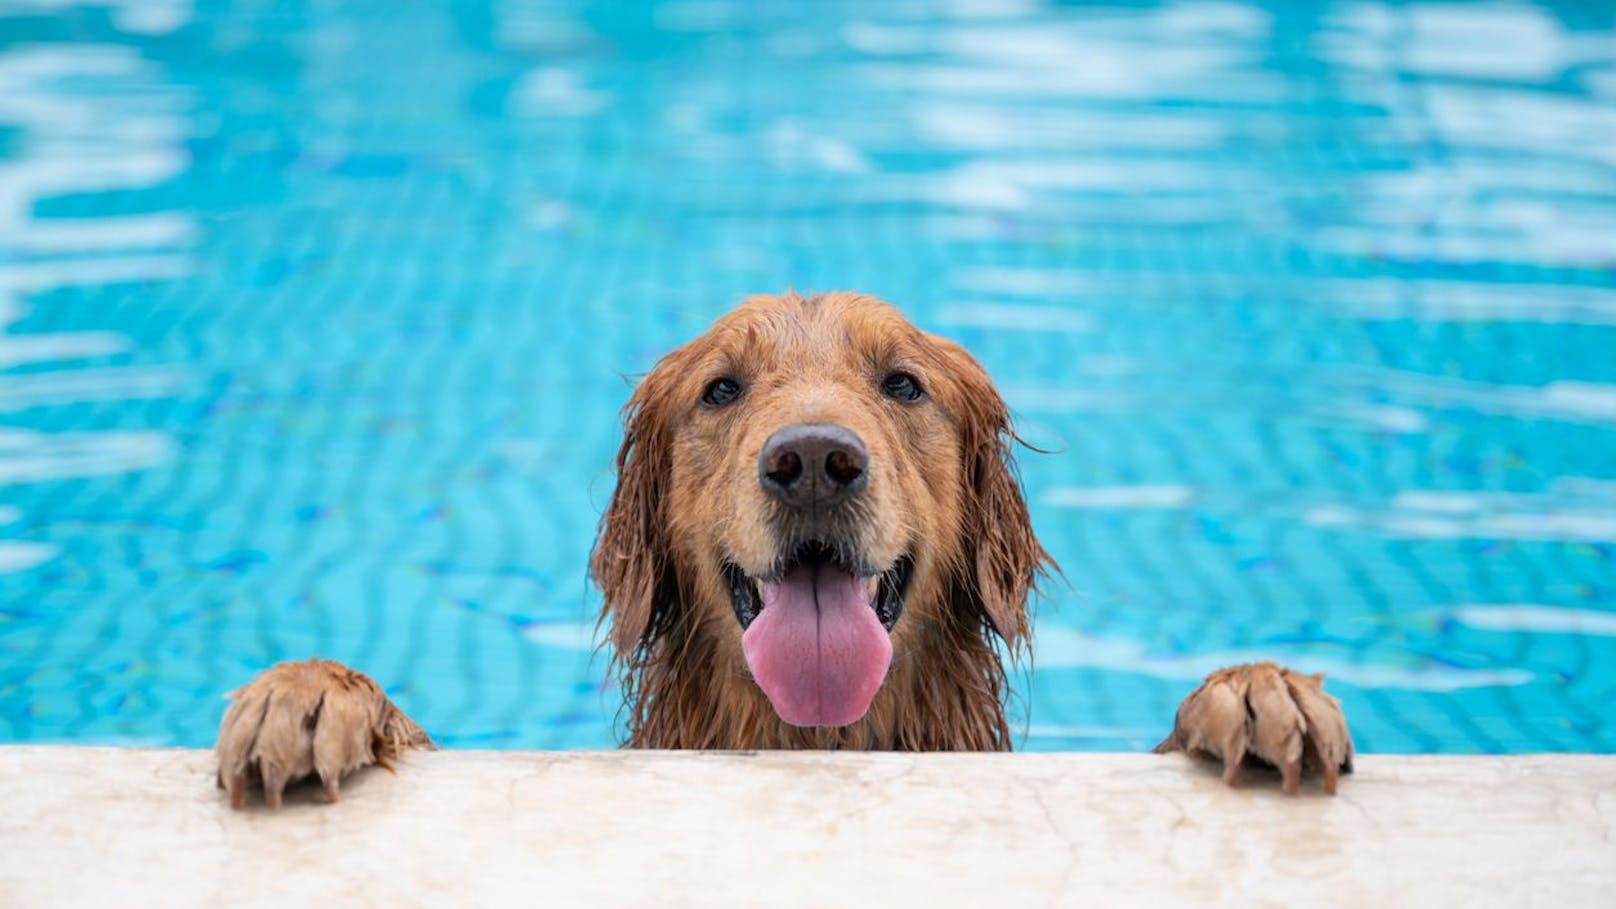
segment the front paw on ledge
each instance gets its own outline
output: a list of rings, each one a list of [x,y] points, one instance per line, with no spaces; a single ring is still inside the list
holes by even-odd
[[[1235,786],[1243,762],[1252,759],[1279,769],[1285,793],[1296,795],[1303,773],[1322,772],[1324,791],[1335,794],[1339,774],[1352,772],[1352,745],[1339,703],[1322,690],[1323,675],[1305,675],[1269,662],[1228,667],[1214,672],[1180,704],[1172,733],[1154,749],[1155,754],[1181,751],[1222,762],[1224,783]]]
[[[312,775],[320,778],[327,801],[337,802],[341,777],[351,771],[373,763],[391,771],[393,761],[409,749],[434,747],[426,733],[387,698],[379,686],[369,677],[331,660],[278,663],[229,695],[232,703],[223,716],[215,749],[218,762],[217,784],[228,791],[232,808],[244,808],[248,786],[261,783],[266,804],[278,809],[286,784]]]

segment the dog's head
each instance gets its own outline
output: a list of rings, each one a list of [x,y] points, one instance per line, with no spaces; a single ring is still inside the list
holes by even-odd
[[[625,411],[625,437],[617,458],[617,482],[591,562],[618,658],[630,671],[658,659],[657,642],[683,626],[741,654],[780,719],[793,726],[844,726],[862,719],[898,654],[919,652],[918,642],[964,628],[974,637],[996,634],[1013,645],[1029,630],[1024,602],[1047,558],[1034,537],[1009,454],[1008,411],[980,366],[957,344],[917,330],[892,307],[868,297],[839,293],[807,298],[791,294],[752,298],[659,362],[637,387]]]

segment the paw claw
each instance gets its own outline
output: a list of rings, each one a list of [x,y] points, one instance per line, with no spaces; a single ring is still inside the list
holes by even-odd
[[[373,762],[386,766],[407,749],[433,747],[425,733],[386,698],[374,680],[332,661],[312,660],[276,665],[230,695],[232,703],[222,719],[215,749],[219,764],[217,779],[228,791],[232,808],[244,808],[248,785],[261,783],[265,801],[271,808],[280,806],[286,785],[306,777],[319,776],[327,801],[336,802],[342,775]]]
[[[1154,750],[1159,754],[1177,750],[1223,762],[1223,782],[1234,787],[1242,764],[1249,760],[1279,768],[1285,793],[1296,795],[1303,774],[1320,771],[1325,792],[1334,794],[1340,773],[1351,773],[1352,746],[1338,701],[1322,691],[1322,675],[1303,675],[1269,662],[1224,668],[1213,673],[1181,703],[1172,733]]]
[[[262,772],[263,776],[262,786],[266,805],[273,809],[281,808],[283,792],[288,780],[289,775],[284,768],[274,767],[265,767]]]

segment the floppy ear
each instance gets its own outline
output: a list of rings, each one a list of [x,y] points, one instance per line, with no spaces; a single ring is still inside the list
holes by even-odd
[[[671,480],[671,433],[667,411],[670,368],[666,359],[643,378],[623,410],[624,436],[616,458],[616,486],[601,522],[590,562],[591,575],[604,596],[601,621],[611,620],[611,641],[619,659],[629,659],[653,636],[654,624],[663,617],[672,601],[674,585],[663,507]]]
[[[1011,452],[1014,439],[1007,408],[985,371],[960,345],[933,336],[954,389],[949,403],[960,426],[964,485],[963,526],[965,544],[976,548],[964,554],[964,595],[1006,643],[1013,646],[1030,631],[1026,603],[1039,578],[1053,563],[1034,535]]]

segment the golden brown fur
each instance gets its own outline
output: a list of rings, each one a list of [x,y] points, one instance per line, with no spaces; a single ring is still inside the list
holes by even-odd
[[[625,695],[629,746],[667,748],[826,748],[944,750],[1008,749],[1012,743],[1005,716],[1006,676],[1000,653],[1024,645],[1029,626],[1025,603],[1048,558],[1033,534],[1010,457],[1011,432],[1007,409],[980,366],[959,345],[917,330],[887,304],[849,292],[807,297],[789,294],[750,298],[693,341],[667,355],[639,384],[625,410],[625,435],[617,460],[618,481],[591,562]],[[799,728],[783,723],[748,673],[721,572],[723,558],[759,565],[773,559],[771,529],[755,475],[759,452],[768,435],[784,424],[809,421],[833,421],[852,429],[869,447],[872,474],[858,544],[879,563],[911,550],[916,567],[902,618],[892,630],[894,658],[887,678],[862,722],[839,728]],[[749,395],[742,405],[714,413],[699,406],[705,384],[728,373],[744,375]],[[916,375],[930,399],[924,407],[901,407],[879,393],[882,377],[897,368]]]
[[[215,750],[218,763],[217,784],[228,791],[233,808],[243,808],[248,785],[261,785],[269,806],[278,808],[285,785],[311,775],[320,778],[327,800],[337,802],[341,777],[354,769],[374,763],[391,770],[391,762],[410,749],[434,747],[425,732],[394,705],[371,678],[333,661],[314,659],[303,662],[283,662],[262,673],[249,684],[227,695],[232,702],[222,719]]]
[[[1033,534],[1010,456],[1011,431],[1006,407],[980,366],[958,345],[915,329],[888,305],[862,295],[837,293],[807,298],[791,294],[750,298],[695,340],[665,356],[636,388],[627,406],[615,488],[591,560],[622,686],[630,747],[730,749],[799,748],[1002,750],[1011,747],[1005,661],[1026,647],[1030,628],[1026,605],[1035,583],[1052,564]],[[861,577],[876,577],[894,564],[912,565],[902,611],[890,628],[891,663],[862,718],[846,726],[798,727],[783,722],[747,667],[732,572],[763,578],[779,567],[790,527],[762,489],[760,457],[766,442],[781,426],[830,423],[854,432],[868,451],[863,487],[834,508],[839,559],[850,552]],[[218,738],[219,782],[242,808],[247,786],[260,783],[272,807],[289,781],[315,775],[334,801],[341,775],[369,763],[381,764],[431,742],[368,677],[333,662],[314,660],[274,666],[234,693]],[[1320,679],[1264,663],[1218,670],[1182,703],[1173,732],[1158,748],[1223,760],[1231,786],[1242,764],[1253,760],[1277,766],[1290,793],[1303,774],[1323,770],[1327,792],[1351,766],[1352,747],[1337,703],[1320,689]],[[746,392],[723,407],[701,404],[716,377],[735,378]],[[925,400],[882,396],[883,381],[897,373],[916,378]]]
[[[1279,770],[1286,793],[1296,794],[1303,773],[1321,772],[1325,792],[1335,794],[1340,773],[1352,773],[1353,748],[1338,701],[1322,691],[1323,675],[1304,675],[1269,661],[1216,670],[1181,703],[1172,732],[1154,750],[1158,753],[1181,751],[1223,763],[1223,781],[1232,786],[1237,783],[1242,766],[1249,760]]]

